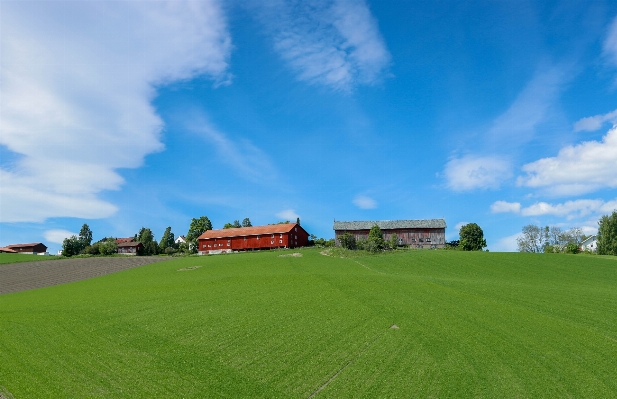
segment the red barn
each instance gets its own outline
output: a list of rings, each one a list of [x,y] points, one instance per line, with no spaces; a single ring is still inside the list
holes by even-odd
[[[287,224],[281,224],[262,226],[234,228],[218,230],[210,230],[203,233],[198,239],[198,254],[213,254],[236,251],[241,251],[263,249],[288,248],[302,247],[307,245],[309,235],[298,223],[289,223]]]

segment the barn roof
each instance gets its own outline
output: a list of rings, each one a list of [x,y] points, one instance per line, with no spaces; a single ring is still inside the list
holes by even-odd
[[[4,248],[0,248],[0,252],[11,253],[16,253],[19,252],[12,249],[7,247],[2,247]]]
[[[446,224],[445,219],[425,219],[423,220],[396,220],[374,221],[352,221],[348,222],[340,221],[335,221],[333,228],[335,230],[345,230],[349,231],[358,230],[370,230],[375,224],[381,229],[395,229],[418,228],[446,228]]]
[[[19,244],[15,244],[7,245],[6,248],[10,248],[27,247],[32,247],[38,245],[42,245],[46,247],[43,243],[37,242],[35,243]]]
[[[205,239],[218,238],[231,237],[246,236],[268,234],[288,233],[295,227],[297,226],[301,228],[297,223],[290,223],[286,224],[281,224],[261,226],[234,228],[215,230],[208,230],[198,237],[198,239]]]
[[[144,246],[143,245],[141,242],[136,242],[133,241],[129,242],[122,242],[117,244],[117,247],[136,247],[140,245]]]

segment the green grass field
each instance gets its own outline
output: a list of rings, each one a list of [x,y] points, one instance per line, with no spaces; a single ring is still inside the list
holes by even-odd
[[[317,249],[306,249],[301,257],[278,257],[292,252],[280,251],[175,259],[81,282],[0,296],[0,390],[17,398],[151,398],[174,397],[276,398],[441,397],[536,397],[617,398],[617,263],[612,259],[583,255],[499,253],[467,253],[452,251],[408,251],[349,259],[322,256]]]
[[[58,259],[60,257],[50,256],[46,256],[27,254],[22,254],[16,253],[18,254],[8,253],[0,253],[0,265],[5,264],[19,263],[24,262],[37,261]]]

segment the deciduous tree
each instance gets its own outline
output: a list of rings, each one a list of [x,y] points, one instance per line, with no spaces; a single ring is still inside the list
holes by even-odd
[[[199,219],[193,218],[186,236],[187,243],[191,252],[197,252],[197,238],[207,230],[212,230],[212,226],[211,222],[207,216],[201,216]]]
[[[83,224],[79,233],[79,239],[82,244],[83,249],[87,246],[91,245],[92,239],[92,232],[88,225],[89,224]]]
[[[605,215],[600,219],[597,237],[598,246],[597,247],[597,253],[603,255],[617,255],[617,211],[613,211],[612,215]]]
[[[530,224],[522,227],[522,236],[517,239],[517,243],[519,252],[527,252],[538,253],[543,251],[543,246],[544,242],[543,233],[540,227]]]
[[[172,250],[175,246],[175,238],[174,234],[171,230],[171,227],[167,227],[163,234],[163,235],[159,243],[159,251],[160,253],[164,253],[167,248],[172,248]]]
[[[461,227],[459,232],[460,240],[459,244],[462,250],[469,251],[477,251],[482,249],[487,246],[486,240],[484,238],[483,231],[480,226],[475,223],[470,223]]]

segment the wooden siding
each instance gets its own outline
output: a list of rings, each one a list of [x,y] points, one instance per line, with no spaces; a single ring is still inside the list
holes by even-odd
[[[412,228],[408,229],[386,229],[382,230],[384,240],[389,240],[394,232],[399,239],[399,244],[415,248],[445,248],[445,229],[441,228],[432,229],[430,228]],[[351,234],[355,237],[356,241],[362,239],[367,239],[370,230],[355,230],[351,231],[337,230],[335,232],[336,245],[340,245],[338,237],[347,232]]]
[[[210,238],[200,238],[198,241],[198,253],[208,254],[211,251],[243,251],[267,249],[288,248],[293,248],[306,246],[308,242],[308,234],[302,227],[294,226],[291,231],[283,233],[277,233],[253,235]]]

